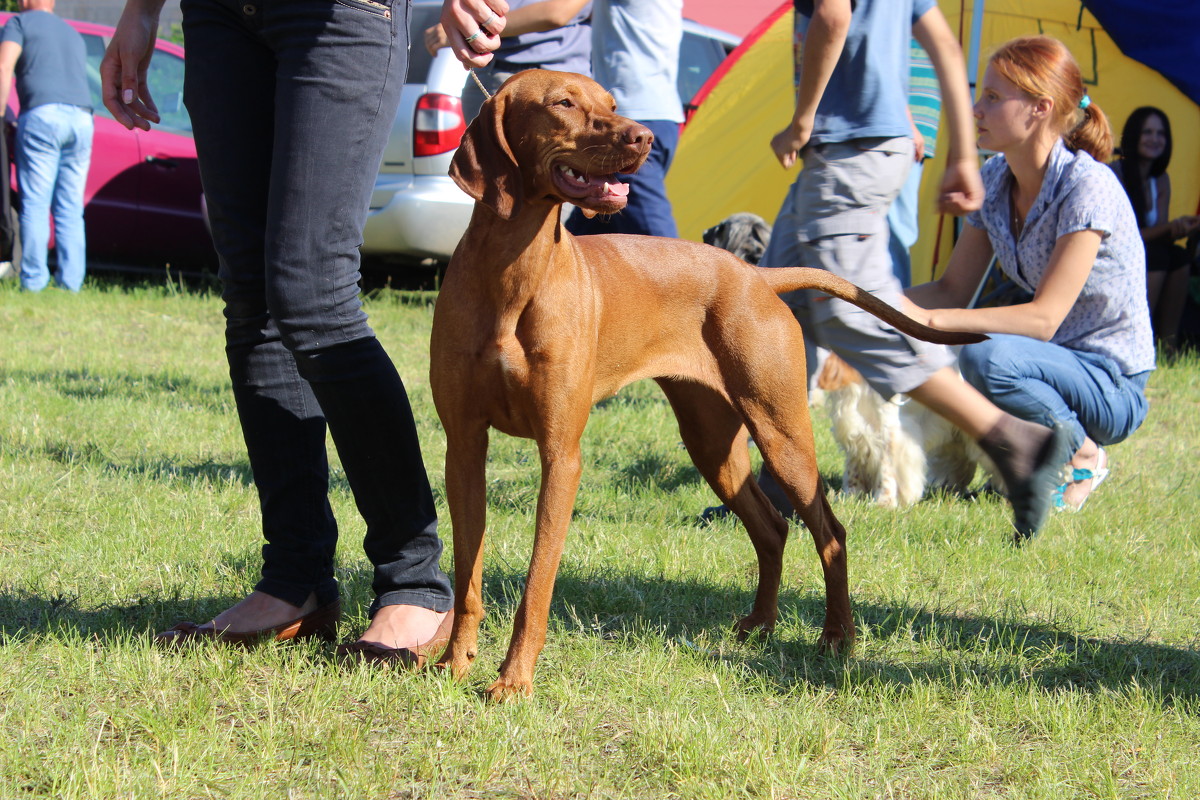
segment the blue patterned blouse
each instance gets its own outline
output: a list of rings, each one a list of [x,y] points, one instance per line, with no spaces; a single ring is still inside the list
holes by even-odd
[[[1102,354],[1114,360],[1126,377],[1155,368],[1155,354],[1146,291],[1145,250],[1128,197],[1113,171],[1084,152],[1073,153],[1060,141],[1053,147],[1041,190],[1028,214],[1019,241],[1013,238],[1010,220],[1010,195],[1014,180],[1003,155],[995,155],[981,169],[986,194],[982,208],[966,217],[969,224],[986,231],[1004,275],[1032,294],[1045,272],[1059,237],[1088,229],[1101,232],[1102,238],[1096,261],[1077,300],[1050,341],[1069,349]]]

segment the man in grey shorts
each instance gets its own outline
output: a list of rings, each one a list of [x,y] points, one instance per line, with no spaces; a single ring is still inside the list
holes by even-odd
[[[902,307],[902,288],[891,267],[887,213],[912,164],[913,141],[909,137],[860,139],[807,146],[803,171],[791,188],[778,216],[763,264],[771,266],[805,265],[824,268],[850,280],[895,307]],[[807,342],[841,354],[885,397],[917,388],[939,370],[954,363],[954,356],[946,347],[905,336],[858,307],[818,292],[796,292],[786,298],[804,329]],[[816,358],[809,358],[810,369],[816,369]]]
[[[771,146],[784,168],[791,167],[802,153],[804,165],[780,209],[762,265],[776,267],[801,265],[823,267],[857,284],[894,306],[904,307],[902,287],[892,271],[886,214],[905,182],[914,157],[911,124],[907,113],[910,37],[914,37],[929,54],[937,72],[950,130],[947,164],[938,204],[944,212],[963,214],[981,207],[983,192],[974,140],[973,115],[961,50],[934,0],[795,0],[797,104],[791,124],[772,139]],[[904,392],[965,431],[991,456],[1008,485],[1018,540],[1035,535],[1044,523],[1067,447],[1065,432],[1017,419],[996,407],[949,368],[955,358],[947,349],[905,337],[852,305],[803,291],[786,298],[804,329],[811,371],[816,368],[815,346],[827,348],[854,366],[884,398]],[[781,498],[768,474],[759,479],[777,506]]]

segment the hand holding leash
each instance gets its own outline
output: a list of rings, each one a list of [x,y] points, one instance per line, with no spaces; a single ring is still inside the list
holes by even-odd
[[[441,24],[450,48],[466,68],[486,66],[492,59],[492,54],[500,45],[500,33],[505,29],[508,4],[503,0],[445,0],[442,11]]]

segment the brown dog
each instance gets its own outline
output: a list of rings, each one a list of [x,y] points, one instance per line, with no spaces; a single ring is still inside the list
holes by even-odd
[[[827,608],[820,645],[834,652],[852,645],[854,632],[848,593],[844,530],[831,512],[819,477],[807,407],[803,333],[777,292],[815,288],[859,305],[912,335],[950,344],[981,338],[932,331],[829,272],[807,269],[758,269],[717,248],[679,240],[623,235],[572,237],[560,224],[561,203],[575,203],[587,213],[614,213],[624,208],[626,190],[615,174],[634,172],[644,161],[653,138],[648,129],[616,114],[614,99],[593,80],[574,74],[531,69],[511,77],[472,122],[452,163],[451,177],[477,201],[471,221],[451,261],[437,302],[431,342],[431,380],[435,403],[447,436],[446,487],[452,523],[457,601],[453,634],[440,663],[462,677],[477,654],[485,521],[485,465],[489,427],[537,441],[542,469],[534,549],[507,656],[488,693],[494,700],[531,692],[534,664],[544,644],[551,596],[581,475],[580,441],[592,405],[637,379],[655,378],[676,412],[684,443],[700,472],[747,528],[759,561],[759,584],[751,613],[738,623],[739,632],[774,628],[787,526],[751,477],[746,428],[812,534],[824,573]]]

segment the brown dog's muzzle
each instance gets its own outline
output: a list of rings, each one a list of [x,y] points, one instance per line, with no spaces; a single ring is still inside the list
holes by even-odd
[[[643,125],[614,115],[615,119],[624,124],[606,135],[608,142],[599,147],[581,147],[575,156],[557,162],[552,171],[552,181],[561,199],[579,206],[586,215],[615,213],[623,209],[628,201],[629,186],[620,180],[620,176],[632,174],[640,168],[649,154],[654,138],[653,133]],[[602,148],[609,151],[605,156],[597,157],[596,150]],[[588,158],[578,158],[579,153],[587,154]]]
[[[653,133],[646,127],[638,123],[634,123],[627,128],[625,132],[625,141],[629,144],[637,148],[640,153],[646,156],[649,152],[654,139]]]

